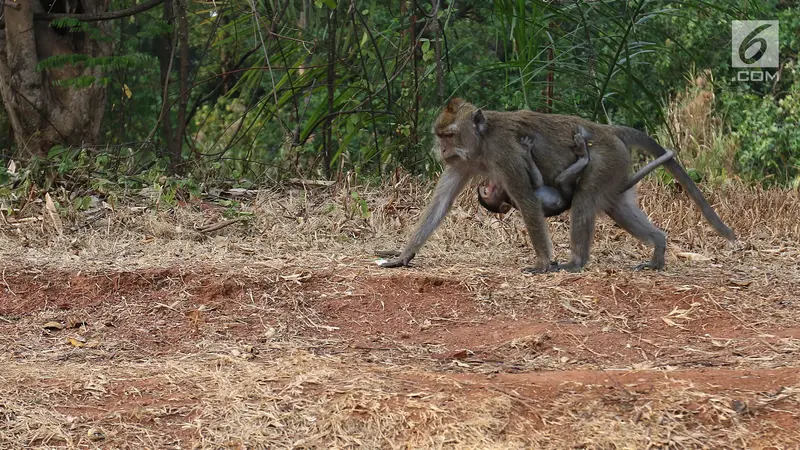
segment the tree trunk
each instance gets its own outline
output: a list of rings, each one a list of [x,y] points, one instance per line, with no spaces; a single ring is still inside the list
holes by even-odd
[[[13,138],[13,131],[4,107],[0,98],[0,159],[4,161],[11,156],[10,149]]]
[[[328,56],[327,87],[328,115],[326,121],[326,127],[324,133],[324,159],[325,163],[324,172],[328,180],[332,178],[332,159],[335,151],[334,146],[333,121],[334,115],[334,106],[335,84],[336,78],[335,74],[336,54],[336,26],[337,28],[336,8],[329,9],[328,24],[329,41]]]
[[[176,40],[180,40],[179,34],[180,26],[171,32],[161,35],[156,46],[156,53],[159,60],[160,72],[160,78],[162,90],[161,128],[166,143],[170,161],[170,169],[172,173],[181,173],[182,167],[182,152],[183,132],[185,128],[180,125],[185,116],[179,116],[177,129],[170,114],[172,106],[169,93],[169,86],[175,58]],[[176,25],[176,10],[179,0],[168,0],[164,1],[163,17],[165,22]],[[182,66],[179,70],[179,76],[184,75]],[[180,87],[185,86],[181,80]]]
[[[97,143],[105,107],[106,88],[98,85],[86,88],[54,86],[55,81],[84,76],[101,77],[100,67],[86,68],[81,65],[66,65],[43,71],[36,71],[36,65],[42,60],[55,55],[84,54],[94,58],[111,55],[111,43],[93,41],[84,33],[52,28],[46,21],[34,21],[34,14],[46,12],[40,0],[18,0],[14,2],[4,2],[5,29],[0,31],[0,93],[13,130],[18,150],[28,155],[45,155],[53,145],[77,146]],[[82,13],[95,14],[107,11],[109,4],[108,0],[77,0],[70,2],[56,2],[50,12]],[[102,32],[108,32],[108,27],[103,21],[94,25]],[[71,6],[69,11],[57,11],[55,5],[63,9],[67,3]]]

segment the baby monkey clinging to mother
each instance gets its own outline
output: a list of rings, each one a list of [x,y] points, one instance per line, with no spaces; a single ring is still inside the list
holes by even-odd
[[[555,179],[555,188],[544,184],[540,173],[533,162],[532,158],[527,158],[527,170],[531,175],[531,181],[535,189],[535,194],[540,200],[545,217],[555,216],[569,209],[577,179],[589,163],[590,157],[587,149],[586,130],[579,126],[579,132],[574,135],[575,148],[573,152],[579,159],[558,175]],[[480,204],[489,211],[501,214],[507,213],[512,207],[516,207],[508,193],[492,181],[489,181],[478,187],[478,199]],[[521,144],[528,154],[533,153],[533,141],[530,137],[526,136],[521,139]]]
[[[573,152],[578,159],[555,178],[555,187],[544,185],[541,176],[531,158],[528,162],[528,171],[531,175],[531,181],[536,190],[535,193],[541,203],[545,217],[550,217],[558,215],[570,208],[575,187],[579,177],[590,161],[590,157],[587,146],[591,146],[591,142],[587,143],[588,133],[584,128],[579,126],[579,130],[573,137],[575,145]],[[491,180],[480,185],[477,189],[479,203],[490,212],[501,214],[506,214],[511,208],[516,206],[506,191]],[[665,154],[645,166],[631,177],[624,190],[628,190],[637,184],[641,179],[674,155],[671,150],[666,150]],[[521,143],[528,153],[533,153],[533,141],[530,137],[526,136],[521,139]]]

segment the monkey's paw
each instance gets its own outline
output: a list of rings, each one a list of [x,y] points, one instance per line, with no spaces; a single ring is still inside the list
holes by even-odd
[[[642,263],[637,265],[632,268],[633,271],[643,271],[648,270],[659,271],[663,271],[664,269],[663,265],[660,266],[651,262],[645,262],[647,263]]]
[[[557,261],[551,261],[549,266],[541,267],[531,267],[523,268],[522,271],[523,273],[528,274],[535,275],[558,271],[559,265]]]
[[[525,147],[527,151],[532,151],[534,147],[534,142],[532,138],[528,136],[523,136],[520,140],[520,144],[521,144]]]
[[[386,268],[390,268],[405,267],[409,266],[410,261],[409,261],[404,258],[395,258],[391,260],[382,260],[376,261],[380,267]]]
[[[415,254],[405,256],[401,253],[400,256],[389,260],[377,260],[376,263],[381,267],[387,268],[406,267],[410,265],[410,261],[414,258]]]
[[[558,271],[564,271],[574,273],[578,273],[583,271],[583,267],[581,267],[571,263],[566,263],[568,264],[559,264],[556,269]]]

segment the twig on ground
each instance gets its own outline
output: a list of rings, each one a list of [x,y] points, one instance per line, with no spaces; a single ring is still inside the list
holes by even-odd
[[[238,222],[242,220],[242,218],[231,219],[226,221],[220,222],[203,227],[199,228],[197,231],[204,233],[208,233],[212,232],[217,231],[230,225],[234,223]]]

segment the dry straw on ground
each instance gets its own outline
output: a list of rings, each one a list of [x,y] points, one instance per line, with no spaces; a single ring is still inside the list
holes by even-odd
[[[800,441],[800,384],[796,376],[800,355],[800,300],[798,191],[763,190],[731,183],[705,193],[740,238],[732,245],[714,234],[685,195],[674,188],[645,183],[640,190],[643,209],[670,235],[666,273],[632,273],[628,267],[648,258],[650,251],[603,217],[598,222],[591,265],[581,274],[522,275],[519,270],[534,258],[517,212],[503,218],[483,214],[472,194],[463,195],[441,229],[419,254],[413,268],[389,271],[375,266],[372,250],[400,247],[429,195],[429,186],[406,180],[381,189],[355,185],[294,187],[260,192],[243,204],[244,219],[209,233],[225,211],[211,202],[155,211],[148,203],[118,205],[89,220],[80,214],[63,221],[60,235],[41,208],[42,220],[0,222],[0,420],[0,448],[695,448],[788,447]],[[549,222],[558,259],[568,258],[568,219],[566,214]],[[372,214],[365,219],[355,198],[365,199]]]

